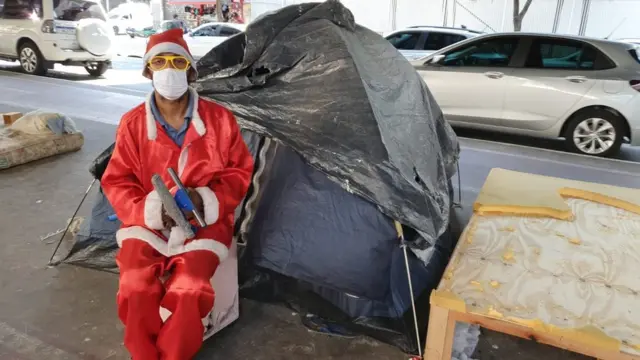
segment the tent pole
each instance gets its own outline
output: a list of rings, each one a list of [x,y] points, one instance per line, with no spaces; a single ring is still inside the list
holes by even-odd
[[[409,287],[413,318],[414,322],[414,327],[416,338],[418,350],[418,354],[422,360],[422,347],[420,339],[419,327],[417,317],[417,313],[416,309],[413,289],[410,269],[409,264],[407,248],[403,232],[402,225],[396,220],[394,220],[394,223],[399,240],[400,240],[403,251],[407,276],[408,283]]]
[[[89,186],[85,192],[78,206],[72,216],[65,230],[59,240],[53,252],[49,261],[48,265],[55,265],[52,262],[61,244],[78,212],[97,179],[95,178],[94,177]]]

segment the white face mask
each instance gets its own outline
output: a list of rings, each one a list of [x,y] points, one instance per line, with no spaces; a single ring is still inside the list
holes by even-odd
[[[155,90],[163,97],[169,100],[175,100],[181,97],[187,92],[188,88],[187,71],[181,71],[176,69],[168,68],[162,70],[153,72],[153,85]]]

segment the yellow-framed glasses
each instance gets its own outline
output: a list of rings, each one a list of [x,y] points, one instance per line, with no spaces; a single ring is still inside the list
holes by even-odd
[[[178,55],[156,55],[149,60],[148,64],[149,68],[153,71],[159,71],[167,68],[171,63],[171,67],[181,71],[185,71],[189,69],[190,65],[190,61],[186,57]]]

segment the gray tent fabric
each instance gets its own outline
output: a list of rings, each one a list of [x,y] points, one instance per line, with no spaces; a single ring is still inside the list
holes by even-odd
[[[399,245],[392,220],[380,212],[375,205],[345,191],[319,171],[310,167],[291,149],[281,146],[270,166],[268,180],[263,184],[264,188],[248,239],[253,251],[255,264],[287,276],[344,291],[356,296],[382,300],[386,295],[391,262],[390,255]]]
[[[419,311],[419,330],[426,329],[428,309],[428,294],[437,286],[453,249],[455,242],[448,232],[442,235],[431,249],[432,255],[426,263],[409,253],[408,262],[414,293],[410,293],[404,256],[392,220],[378,210],[376,205],[343,189],[319,170],[307,164],[301,155],[286,146],[270,141],[258,153],[252,191],[245,205],[248,209],[238,221],[251,224],[242,227],[238,234],[243,240],[240,271],[241,295],[255,300],[284,302],[298,312],[316,314],[329,321],[394,345],[409,353],[418,353],[411,318],[406,317],[411,308],[411,297],[420,298]],[[411,239],[418,236],[414,230]]]
[[[424,82],[411,65],[391,44],[379,35],[356,24],[350,11],[336,0],[293,5],[265,15],[251,23],[245,33],[235,36],[213,49],[197,63],[201,78],[193,85],[200,94],[224,105],[233,111],[242,127],[285,144],[300,154],[308,164],[318,169],[349,192],[353,192],[375,204],[388,216],[419,231],[423,236],[412,245],[421,249],[429,248],[446,229],[450,213],[449,180],[454,174],[459,154],[459,146],[455,135]]]

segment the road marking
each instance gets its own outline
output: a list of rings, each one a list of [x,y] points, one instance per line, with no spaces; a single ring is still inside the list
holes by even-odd
[[[61,111],[59,108],[55,109],[48,107],[40,107],[26,106],[22,103],[11,101],[0,100],[0,105],[4,105],[9,107],[13,107],[17,109],[23,109],[25,113],[31,111],[38,110],[46,112],[57,113],[63,113],[73,119],[77,119],[107,124],[117,126],[122,116],[117,116],[117,118],[104,118],[90,115],[71,112]],[[127,111],[123,111],[122,115],[123,114]]]
[[[567,152],[556,150],[539,147],[529,146],[497,141],[488,140],[465,137],[461,137],[457,137],[466,141],[485,143],[509,147],[547,152],[571,157],[572,156],[587,160],[606,162],[615,162],[634,165],[640,165],[640,163],[633,161],[620,159],[597,157],[583,154]],[[472,146],[465,145],[461,143],[463,147],[473,148],[475,150],[479,150],[494,153],[500,153],[511,156],[520,156],[530,158],[535,158],[533,157],[521,154],[505,153],[498,151],[482,148],[475,148]],[[549,161],[549,159],[544,159],[545,161]],[[560,163],[562,162],[556,161],[554,161]]]
[[[79,356],[74,355],[63,350],[55,347],[36,338],[29,335],[25,332],[19,331],[3,322],[0,322],[0,341],[4,347],[5,347],[19,355],[23,355],[30,359],[36,359],[45,358],[51,360],[82,360]]]
[[[529,160],[537,160],[543,163],[553,163],[561,165],[568,167],[576,167],[585,169],[603,171],[609,173],[628,176],[632,177],[636,177],[640,176],[640,164],[633,162],[626,162],[627,164],[631,164],[638,167],[639,170],[635,172],[619,170],[618,169],[606,168],[595,166],[586,165],[570,162],[554,160],[555,159],[544,158],[540,159],[539,157],[515,153],[511,153],[498,151],[489,149],[477,148],[473,148],[472,151],[484,152],[488,153],[508,156],[512,157],[523,158]],[[538,148],[531,148],[535,150],[538,150]]]
[[[29,82],[43,84],[41,83],[46,83],[54,85],[60,85],[61,82],[66,86],[74,85],[73,87],[85,88],[97,91],[103,91],[125,95],[143,97],[147,95],[148,91],[124,88],[125,87],[99,85],[83,83],[82,81],[76,81],[65,79],[19,73],[0,69],[0,75],[8,75],[12,78],[29,81]]]

